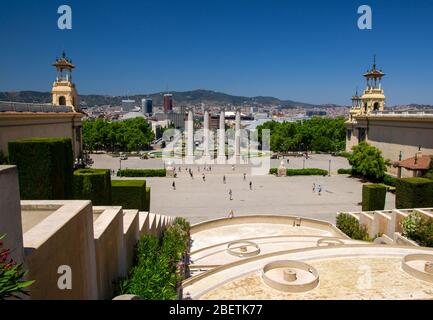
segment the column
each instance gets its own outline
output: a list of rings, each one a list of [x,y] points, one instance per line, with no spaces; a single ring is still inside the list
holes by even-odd
[[[218,163],[220,164],[224,164],[226,160],[225,151],[225,111],[223,107],[220,112],[219,129],[218,134],[219,132],[218,145]]]
[[[194,139],[193,118],[193,110],[194,109],[190,108],[186,111],[188,111],[187,130],[187,162],[188,164],[192,164],[194,159]]]
[[[239,162],[240,154],[241,156],[240,148],[241,124],[241,113],[239,108],[236,109],[235,122],[235,152],[236,162]]]
[[[204,155],[205,161],[206,161],[210,160],[209,147],[210,142],[209,139],[210,138],[209,133],[209,111],[206,107],[204,110],[204,122],[203,126],[204,138]]]

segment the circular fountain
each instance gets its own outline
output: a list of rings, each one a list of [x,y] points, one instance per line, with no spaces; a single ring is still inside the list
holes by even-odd
[[[290,260],[280,260],[271,262],[265,265],[262,270],[262,278],[265,284],[272,288],[280,291],[296,293],[309,291],[315,288],[319,282],[319,276],[317,270],[310,265],[303,262]]]
[[[402,268],[405,272],[418,279],[429,282],[433,283],[433,254],[409,254],[404,257],[402,263]]]
[[[228,244],[226,249],[227,253],[228,253],[234,256],[241,257],[249,257],[259,255],[260,251],[259,245],[251,241],[241,240],[237,240],[239,241],[233,241]]]

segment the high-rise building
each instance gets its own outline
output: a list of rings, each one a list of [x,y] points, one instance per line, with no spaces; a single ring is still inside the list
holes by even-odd
[[[167,113],[172,111],[173,109],[173,98],[172,94],[164,94],[164,113]]]
[[[144,115],[152,115],[153,113],[153,100],[149,98],[146,98],[141,100],[142,104],[142,111]]]

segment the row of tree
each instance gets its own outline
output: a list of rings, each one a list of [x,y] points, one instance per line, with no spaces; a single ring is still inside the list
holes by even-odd
[[[270,129],[270,147],[272,151],[277,152],[300,151],[310,151],[333,152],[345,149],[345,122],[344,118],[331,118],[313,117],[313,119],[293,122],[283,122],[269,121],[257,127],[260,137],[262,129]]]
[[[89,151],[100,150],[104,150],[112,152],[119,151],[137,151],[149,149],[151,141],[154,139],[154,135],[149,124],[144,118],[137,117],[137,118],[120,121],[108,121],[103,119],[87,120],[83,121],[83,140],[84,148]]]

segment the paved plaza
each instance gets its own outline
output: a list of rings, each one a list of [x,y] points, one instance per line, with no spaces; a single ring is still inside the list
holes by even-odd
[[[284,160],[288,168],[316,167],[328,170],[331,159],[331,176],[308,176],[276,177],[271,175],[257,176],[250,176],[250,166],[244,165],[235,166],[234,172],[231,165],[218,166],[213,164],[211,172],[203,170],[203,166],[180,165],[181,171],[177,178],[147,178],[148,185],[152,188],[151,195],[151,211],[160,214],[186,217],[193,223],[227,216],[232,209],[235,215],[268,214],[295,215],[324,220],[335,223],[335,216],[338,211],[361,211],[361,205],[362,183],[359,179],[351,178],[346,175],[337,175],[337,169],[350,167],[346,159],[327,155],[313,155],[311,159],[305,160],[305,165],[303,158],[290,157],[288,166],[286,158]],[[131,158],[122,162],[122,168],[161,168],[165,166],[161,159],[153,159],[143,160],[136,158]],[[115,170],[119,169],[119,158],[115,158],[105,155],[91,155],[94,161],[93,168],[106,168]],[[386,209],[394,208],[395,196],[387,192]],[[321,195],[313,191],[313,184],[322,186]],[[278,167],[282,160],[271,160],[271,167]],[[192,168],[194,176],[192,180],[185,168]],[[230,200],[229,191],[232,190],[233,200]],[[176,190],[171,187],[175,180]],[[201,178],[204,172],[206,181]],[[252,190],[248,187],[251,180]],[[246,180],[242,177],[246,172]],[[223,184],[223,176],[227,178]]]

